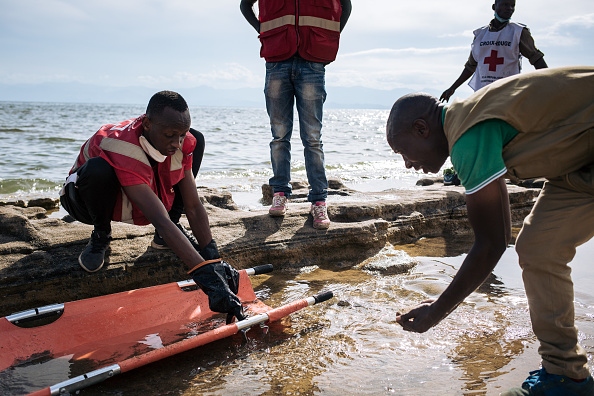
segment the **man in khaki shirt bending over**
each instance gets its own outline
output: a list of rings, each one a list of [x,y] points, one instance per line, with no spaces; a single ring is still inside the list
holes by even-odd
[[[407,331],[424,332],[440,322],[483,282],[495,267],[511,239],[511,219],[505,178],[516,179],[547,178],[546,182],[530,214],[525,220],[516,243],[533,330],[540,343],[539,352],[542,359],[542,369],[532,372],[521,388],[514,388],[503,395],[594,395],[594,383],[587,364],[587,353],[578,343],[578,331],[575,325],[573,282],[569,265],[578,246],[594,237],[594,67],[583,66],[540,70],[499,80],[479,90],[465,100],[455,100],[447,107],[435,97],[420,93],[403,96],[393,106],[387,124],[387,139],[393,150],[402,155],[407,168],[422,169],[426,172],[438,172],[449,157],[466,191],[466,202],[469,220],[475,235],[475,242],[451,283],[436,300],[425,301],[409,312],[398,314],[396,320]]]

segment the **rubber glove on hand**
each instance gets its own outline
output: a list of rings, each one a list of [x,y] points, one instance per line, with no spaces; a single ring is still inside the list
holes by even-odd
[[[189,273],[196,285],[200,287],[208,297],[210,310],[214,312],[227,313],[227,323],[233,322],[233,316],[240,320],[245,319],[241,302],[237,296],[239,285],[239,272],[220,258],[212,260],[208,260]]]
[[[220,259],[220,255],[218,251],[218,248],[213,238],[205,247],[198,250],[199,254],[201,255],[203,259],[208,261],[209,260]]]

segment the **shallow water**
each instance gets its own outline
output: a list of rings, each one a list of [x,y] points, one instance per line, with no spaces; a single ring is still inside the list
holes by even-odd
[[[335,298],[325,303],[302,310],[264,334],[257,328],[250,330],[247,344],[238,336],[216,342],[116,377],[80,392],[87,395],[206,394],[309,394],[342,395],[346,394],[465,395],[497,394],[504,389],[518,385],[539,363],[536,341],[532,333],[516,255],[512,248],[508,249],[492,278],[437,327],[424,334],[405,333],[394,320],[396,313],[427,298],[437,296],[451,280],[469,248],[469,241],[425,239],[413,245],[389,247],[357,268],[345,268],[335,264],[254,277],[254,289],[264,302],[273,307],[326,290],[333,290]],[[0,103],[0,138],[4,151],[0,161],[0,198],[18,198],[36,194],[55,196],[83,141],[102,124],[131,118],[143,112],[141,106],[6,103]],[[226,189],[243,208],[257,205],[260,187],[270,175],[268,152],[269,134],[265,110],[259,109],[192,108],[193,124],[207,135],[207,151],[197,184]],[[325,113],[324,136],[328,175],[342,178],[349,187],[365,191],[376,191],[389,188],[413,188],[420,174],[405,169],[401,160],[393,155],[385,143],[384,129],[387,110],[330,110]],[[573,265],[576,288],[576,314],[582,345],[588,352],[590,365],[594,364],[594,294],[590,286],[594,283],[594,241],[579,249]],[[378,267],[415,262],[413,268],[406,273],[389,275],[365,270],[365,264],[372,263]],[[293,172],[296,178],[305,178],[301,150],[294,150]],[[57,360],[56,373],[70,369]],[[34,377],[41,373],[33,366],[29,366]],[[295,132],[295,148],[300,146]]]
[[[86,395],[174,394],[188,395],[259,394],[309,394],[342,395],[346,394],[471,395],[495,394],[521,383],[529,371],[538,368],[537,341],[532,333],[516,255],[511,246],[489,280],[435,328],[424,334],[405,333],[394,320],[396,312],[440,293],[453,277],[465,255],[438,258],[446,251],[464,252],[471,242],[458,240],[422,239],[415,244],[395,247],[388,246],[376,256],[355,268],[343,268],[337,265],[304,268],[290,272],[280,272],[256,277],[252,280],[259,299],[274,307],[330,289],[336,297],[327,302],[301,310],[282,322],[271,326],[266,335],[258,327],[249,331],[247,344],[238,336],[224,339],[118,376],[80,392]],[[594,241],[580,247],[573,264],[576,293],[576,314],[582,345],[588,352],[590,365],[594,364],[594,298],[590,290],[594,281],[594,270],[590,264],[594,253]],[[393,264],[406,264],[413,262],[417,264],[403,274],[385,275],[364,269],[371,267],[389,267]]]
[[[145,106],[135,105],[16,102],[0,102],[0,144],[4,153],[0,158],[0,199],[7,200],[47,197],[56,197],[84,142],[103,125],[137,117],[144,112]],[[269,120],[264,108],[191,107],[192,126],[204,134],[206,142],[204,159],[196,181],[197,185],[224,189],[231,192],[239,205],[248,207],[253,204],[253,193],[260,194],[261,187],[272,175],[269,150],[271,136]],[[394,154],[386,142],[385,131],[388,110],[358,109],[354,110],[326,109],[324,115],[323,137],[327,177],[338,177],[350,187],[363,191],[379,191],[390,188],[412,188],[423,172],[406,169],[399,155]],[[292,140],[292,180],[306,180],[303,151],[298,129],[298,120],[296,115]]]

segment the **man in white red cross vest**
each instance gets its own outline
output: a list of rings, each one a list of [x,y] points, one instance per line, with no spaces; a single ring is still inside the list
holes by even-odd
[[[496,0],[492,7],[495,12],[495,17],[489,24],[474,31],[474,38],[468,60],[462,72],[456,81],[442,93],[440,100],[448,101],[458,87],[473,76],[468,85],[475,91],[497,80],[520,73],[522,56],[526,57],[536,69],[547,68],[544,58],[544,54],[536,48],[529,30],[525,25],[509,21],[515,10],[515,0]]]

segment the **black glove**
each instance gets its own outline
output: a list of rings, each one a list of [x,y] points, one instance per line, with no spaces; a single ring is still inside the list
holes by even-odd
[[[210,310],[214,312],[227,313],[227,324],[233,322],[233,316],[240,320],[245,319],[241,302],[237,296],[239,285],[239,272],[224,261],[217,259],[190,272],[190,275],[195,282],[204,292],[208,297]]]
[[[204,260],[208,261],[209,260],[220,259],[220,257],[216,243],[213,238],[206,246],[198,251],[201,256],[202,256]]]

